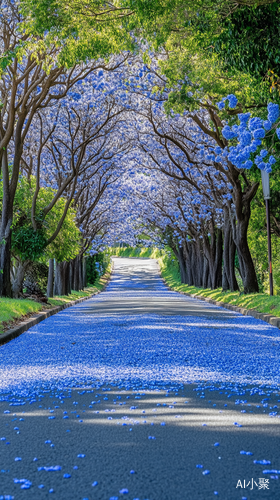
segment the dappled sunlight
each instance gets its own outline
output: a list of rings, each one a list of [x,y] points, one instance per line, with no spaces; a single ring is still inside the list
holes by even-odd
[[[169,426],[188,427],[195,427],[200,429],[202,425],[207,426],[207,431],[210,430],[222,432],[234,432],[233,427],[234,420],[238,417],[240,421],[240,415],[236,412],[229,411],[223,415],[218,414],[212,410],[207,409],[207,417],[205,414],[205,408],[200,410],[196,409],[192,411],[184,412],[180,409],[176,412],[181,414],[176,417],[175,413],[161,412],[163,413],[156,415],[164,418],[165,424]],[[107,426],[118,425],[124,422],[131,427],[140,425],[144,425],[143,421],[143,417],[141,413],[136,413],[132,418],[129,414],[124,421],[120,413],[119,417],[114,414],[113,420],[108,420],[108,413],[106,416],[94,416],[89,415],[83,416],[83,423],[86,425],[102,425]],[[261,416],[256,415],[246,419],[242,418],[242,429],[238,429],[239,433],[245,430],[246,432],[256,432],[264,434],[270,434],[271,429],[275,427],[275,423],[272,419],[268,420]],[[154,416],[146,409],[145,418],[148,425],[153,422],[154,426],[160,425],[160,422],[156,422]],[[76,426],[80,423],[75,422]]]
[[[101,392],[105,390],[106,397],[100,394],[101,387],[65,387],[63,392],[53,388],[57,394],[53,393],[50,397],[52,401],[52,407],[41,407],[47,403],[44,399],[51,391],[38,388],[42,392],[38,396],[38,402],[33,398],[31,409],[27,406],[18,408],[9,406],[11,411],[0,413],[0,425],[16,421],[21,425],[21,420],[26,423],[30,419],[38,419],[34,425],[40,425],[50,419],[57,423],[63,421],[63,417],[68,419],[63,423],[73,430],[82,426],[115,428],[123,425],[131,429],[153,426],[154,433],[163,426],[194,429],[198,432],[209,432],[230,433],[234,434],[239,433],[258,433],[258,435],[270,435],[271,431],[275,429],[275,420],[262,412],[258,411],[259,405],[255,395],[255,388],[251,388],[246,397],[246,401],[241,400],[241,406],[244,413],[240,412],[239,400],[237,397],[240,387],[230,385],[222,387],[227,389],[224,396],[219,390],[219,385],[203,386],[203,394],[207,393],[211,400],[198,398],[197,388],[188,385],[182,386],[178,394],[171,396],[170,392],[148,390],[138,393],[134,390],[115,390],[115,386],[108,384]],[[235,402],[225,397],[228,393],[235,398]],[[260,396],[265,393],[259,390]],[[188,395],[180,395],[186,391]],[[209,406],[215,401],[214,407]],[[246,402],[250,399],[250,404]]]
[[[219,308],[208,305],[209,317],[200,316],[200,308],[196,308],[191,299],[179,300],[185,310],[186,316],[150,314],[136,314],[132,306],[132,314],[123,314],[123,308],[131,306],[131,302],[125,303],[125,297],[114,303],[114,314],[107,313],[113,305],[107,291],[102,294],[103,300],[96,298],[90,299],[86,305],[81,304],[46,320],[0,349],[0,388],[5,389],[32,383],[36,380],[70,380],[74,377],[100,377],[106,380],[119,377],[120,372],[124,378],[133,379],[193,382],[198,379],[211,380],[224,380],[253,381],[257,383],[277,383],[280,379],[279,340],[278,329],[253,318],[221,312],[222,318],[216,319],[220,312]],[[140,299],[135,299],[134,303],[141,308]],[[190,317],[189,310],[192,306],[194,315]]]

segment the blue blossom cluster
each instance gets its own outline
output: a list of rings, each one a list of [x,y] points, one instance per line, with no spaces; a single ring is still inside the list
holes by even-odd
[[[278,119],[280,114],[279,112],[279,108],[278,104],[277,104],[270,102],[267,107],[268,111],[268,120],[271,124],[275,123]]]
[[[217,105],[220,111],[221,110],[225,108],[226,101],[227,102],[228,100],[229,108],[235,108],[238,102],[238,100],[234,94],[229,94],[228,96],[224,97],[221,101],[217,103]]]
[[[251,113],[244,113],[238,114],[239,121],[239,125],[233,125],[231,128],[228,124],[223,128],[222,133],[225,139],[230,140],[236,139],[237,145],[235,146],[230,146],[227,150],[227,157],[230,162],[238,168],[243,169],[250,169],[255,164],[260,170],[264,170],[269,173],[272,171],[272,165],[277,161],[273,155],[269,155],[267,150],[263,149],[258,155],[254,156],[258,149],[262,145],[262,141],[265,137],[266,131],[270,130],[272,126],[277,120],[280,114],[278,104],[269,103],[267,107],[268,113],[268,120],[263,120],[258,117],[251,118]],[[279,135],[278,128],[275,132]],[[265,157],[267,161],[264,161]]]

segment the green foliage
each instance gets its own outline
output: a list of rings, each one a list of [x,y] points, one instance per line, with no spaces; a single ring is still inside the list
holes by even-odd
[[[266,107],[267,101],[271,98],[267,82],[260,79],[260,75],[249,73],[245,67],[237,67],[233,65],[225,65],[224,59],[214,48],[214,43],[223,32],[223,23],[227,22],[223,19],[221,3],[225,6],[227,2],[208,1],[204,2],[176,2],[176,21],[172,12],[159,21],[160,28],[156,22],[155,31],[155,39],[150,40],[156,51],[159,47],[157,33],[160,32],[161,43],[168,57],[164,57],[160,54],[158,62],[162,72],[167,78],[167,87],[173,89],[169,96],[165,111],[170,112],[181,113],[186,109],[190,111],[197,110],[203,106],[213,105],[223,97],[229,94],[235,94],[239,100],[240,106],[239,112],[249,109],[253,111],[261,106]],[[220,114],[221,118],[228,117],[227,113],[219,111],[216,106],[216,111]],[[144,28],[145,34],[149,37],[145,30],[146,24]],[[234,12],[238,12],[242,9],[238,9]]]
[[[269,5],[261,5],[257,7],[242,6],[221,22],[222,31],[214,41],[214,49],[222,59],[227,70],[234,68],[239,71],[248,73],[258,79],[262,78],[267,74],[269,69],[280,73],[280,7],[279,2],[274,2]]]
[[[248,234],[248,241],[257,274],[258,280],[261,286],[261,290],[262,290],[269,294],[268,252],[267,231],[266,222],[266,212],[263,200],[262,199],[262,192],[260,190],[256,199],[252,206],[252,211]],[[273,270],[274,292],[275,294],[280,295],[280,243],[279,236],[275,234],[272,234],[272,266]]]
[[[46,258],[54,258],[59,262],[71,260],[78,255],[80,250],[81,234],[75,223],[76,212],[73,208],[69,208],[68,212],[64,221],[61,229],[54,241],[46,248],[45,252]],[[47,235],[51,235],[55,229],[57,224],[63,213],[65,205],[65,200],[61,197],[46,218],[47,231]]]
[[[103,254],[95,254],[95,255],[87,257],[86,263],[87,281],[88,285],[93,285],[98,277],[99,277],[99,273],[97,269],[96,263],[102,263],[102,258],[99,256]]]
[[[25,20],[21,25],[23,31],[32,38],[23,43],[21,50],[29,43],[34,44],[33,56],[43,54],[45,48],[54,46],[60,51],[55,62],[70,67],[80,62],[92,59],[107,58],[112,54],[127,50],[134,51],[141,40],[146,39],[155,50],[164,49],[169,58],[161,62],[162,70],[168,78],[168,86],[175,89],[170,98],[166,109],[181,112],[185,109],[198,109],[202,102],[210,101],[215,102],[228,93],[235,93],[244,107],[267,102],[268,85],[260,85],[258,72],[249,73],[244,57],[239,57],[240,64],[236,59],[239,48],[245,54],[251,40],[251,33],[243,30],[239,41],[238,23],[240,19],[245,27],[247,21],[251,22],[253,32],[255,25],[264,24],[265,28],[261,32],[261,41],[266,41],[266,52],[278,53],[277,43],[277,20],[273,13],[278,12],[274,4],[258,8],[245,6],[237,8],[238,3],[231,0],[152,0],[115,0],[109,3],[97,0],[21,0],[20,8]],[[275,47],[268,43],[268,22],[273,17],[272,29],[272,40]],[[226,56],[224,50],[231,50],[230,63],[225,65]],[[176,90],[177,83],[183,81],[187,75],[188,80],[180,90]],[[258,41],[258,33],[254,31],[254,43],[256,47],[251,51],[254,56]],[[259,15],[255,21],[255,12],[268,12],[266,19]],[[256,68],[263,55],[261,51],[259,56],[253,60]],[[247,4],[252,5],[252,1],[248,0]],[[236,64],[230,64],[234,58]],[[231,36],[235,40],[231,44]],[[135,42],[134,35],[139,39]],[[50,57],[49,65],[53,64]]]
[[[47,242],[46,233],[45,228],[39,229],[35,231],[28,220],[27,218],[25,223],[22,223],[22,218],[18,224],[14,226],[12,233],[12,249],[14,253],[20,257],[22,261],[30,260],[34,261],[41,257]]]
[[[48,267],[45,263],[39,262],[33,262],[28,268],[25,274],[23,285],[23,293],[31,294],[46,293],[47,289],[48,275]]]
[[[208,107],[210,103],[214,104],[219,101],[223,97],[229,94],[235,94],[244,110],[256,106],[260,104],[265,106],[269,95],[269,88],[264,84],[260,85],[257,79],[248,74],[229,69],[225,69],[222,62],[217,55],[201,48],[198,44],[195,37],[190,37],[185,41],[177,43],[178,36],[173,36],[166,44],[166,48],[169,52],[169,58],[159,62],[162,71],[167,78],[167,86],[174,89],[169,95],[166,109],[169,113],[172,109],[175,113],[181,113],[186,109],[190,111],[197,110],[204,106]],[[220,112],[215,105],[216,112],[219,112],[221,118],[228,117],[226,111]]]
[[[63,214],[65,205],[65,199],[60,198],[49,213],[45,217],[44,212],[44,208],[52,201],[55,191],[50,188],[41,188],[39,192],[36,205],[35,220],[37,228],[33,228],[31,217],[32,202],[36,184],[36,179],[33,175],[29,179],[21,175],[19,178],[18,188],[15,195],[13,224],[12,227],[12,248],[13,254],[17,256],[23,261],[29,260],[34,261],[44,257],[47,258],[54,258],[59,261],[72,259],[79,253],[80,245],[79,246],[80,233],[75,223],[75,211],[70,208],[63,223],[61,230],[55,240],[47,247],[47,240],[54,232],[60,219]],[[0,203],[1,205],[3,194],[2,183],[0,186]]]
[[[248,233],[248,240],[249,246],[254,262],[258,280],[260,286],[260,290],[269,293],[268,253],[267,238],[266,210],[263,195],[261,180],[261,171],[255,166],[245,173],[251,182],[259,182],[260,186],[255,197],[252,202],[251,207],[251,215]],[[268,135],[266,142],[266,146],[278,161],[273,166],[270,176],[270,190],[271,198],[269,202],[270,208],[272,239],[272,260],[274,287],[274,293],[280,294],[280,236],[280,152],[279,141],[273,142],[273,133]]]
[[[116,9],[113,3],[109,5],[100,0],[56,0],[21,0],[20,8],[25,20],[23,27],[25,33],[39,36],[47,46],[55,45],[59,47],[58,63],[66,67],[71,67],[78,63],[101,58],[108,58],[111,54],[118,53],[124,50],[134,50],[134,40],[126,26],[125,18],[128,13],[128,9],[122,9],[116,1]]]
[[[88,256],[86,260],[87,283],[90,285],[94,285],[99,278],[107,269],[110,263],[110,258],[109,258],[107,253],[102,252],[91,256]]]
[[[259,106],[266,106],[267,100],[271,98],[269,92],[269,82],[263,79],[268,69],[278,68],[280,50],[279,39],[280,25],[279,21],[280,11],[279,3],[268,0],[266,5],[257,5],[265,3],[251,0],[239,2],[231,0],[185,0],[149,2],[153,6],[149,8],[145,0],[128,0],[129,5],[137,12],[145,35],[156,50],[163,46],[168,58],[160,58],[159,64],[167,79],[167,87],[175,89],[171,92],[166,108],[167,112],[181,113],[186,109],[192,111],[210,103],[215,103],[228,94],[236,94],[240,104],[240,111],[248,109],[257,110]]]

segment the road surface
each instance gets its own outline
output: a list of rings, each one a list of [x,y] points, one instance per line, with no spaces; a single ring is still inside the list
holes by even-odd
[[[280,498],[280,442],[279,435],[280,337],[279,330],[261,321],[190,298],[168,290],[159,276],[157,261],[150,259],[114,258],[114,271],[111,282],[103,293],[47,319],[19,337],[0,347],[0,499],[109,500],[141,500],[276,499]]]

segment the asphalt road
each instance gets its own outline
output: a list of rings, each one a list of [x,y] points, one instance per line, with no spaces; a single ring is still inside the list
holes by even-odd
[[[160,279],[156,261],[149,259],[114,259],[115,271],[107,290],[98,296],[49,318],[11,342],[0,347],[0,499],[111,500],[204,500],[219,498],[224,500],[259,499],[280,499],[280,447],[279,430],[280,380],[279,359],[280,339],[279,330],[265,323],[169,291]]]

